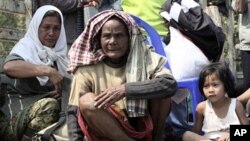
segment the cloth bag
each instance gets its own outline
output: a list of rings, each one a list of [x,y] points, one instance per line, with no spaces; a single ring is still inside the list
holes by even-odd
[[[66,118],[65,120],[63,123],[62,122],[60,127],[56,127],[58,125],[58,122],[57,122],[46,128],[38,132],[38,136],[36,136],[33,138],[34,140],[43,141],[70,141],[69,138],[68,133],[68,129],[66,123]],[[55,127],[57,128],[53,129],[55,130],[51,132],[50,135],[49,139],[45,139],[41,138],[41,135],[44,135],[46,132],[47,131]]]
[[[199,48],[200,48],[205,55],[210,61],[214,62],[219,61],[222,53],[225,40],[225,35],[221,27],[215,25],[215,24],[209,15],[207,15],[198,3],[193,0],[168,0],[163,6],[162,12],[160,14],[167,20],[169,25],[176,28],[177,29],[184,35],[191,39],[194,44]]]
[[[66,118],[66,109],[68,102],[70,90],[71,82],[71,80],[67,78],[64,78],[62,88],[62,94],[61,109],[60,116],[59,120],[55,123],[40,131],[34,136],[32,137],[32,141],[34,140],[35,141],[70,141],[69,138],[67,125]]]
[[[84,10],[83,8],[84,12],[84,24],[85,26],[90,18],[91,18],[98,13],[98,9],[94,6],[90,4],[86,5],[84,5]]]
[[[210,63],[208,59],[198,47],[191,41],[186,37],[177,29],[171,26],[169,27],[170,33],[170,42],[164,49],[173,75],[177,80],[189,78],[196,77],[198,76],[202,68]]]

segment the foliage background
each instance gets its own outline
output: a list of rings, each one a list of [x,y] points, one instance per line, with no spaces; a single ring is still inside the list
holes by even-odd
[[[26,28],[25,23],[25,16],[22,14],[9,13],[9,12],[0,11],[0,23],[1,27],[0,28],[0,32],[4,29],[8,28],[9,29],[22,29],[24,30]],[[8,40],[6,39],[5,41],[1,41],[0,44],[0,55],[6,55],[14,45],[16,42],[17,41]]]

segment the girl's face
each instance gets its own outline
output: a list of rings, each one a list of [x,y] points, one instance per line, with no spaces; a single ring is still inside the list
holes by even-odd
[[[103,51],[112,62],[118,63],[125,54],[127,53],[128,49],[128,42],[129,38],[126,29],[122,23],[117,19],[112,19],[108,21],[103,25],[101,35],[101,46],[103,50]]]
[[[225,90],[223,82],[222,82],[216,74],[211,74],[213,75],[210,75],[205,78],[205,82],[203,86],[203,91],[206,98],[212,102],[216,102],[222,98],[226,97],[225,96],[225,92],[226,94]]]

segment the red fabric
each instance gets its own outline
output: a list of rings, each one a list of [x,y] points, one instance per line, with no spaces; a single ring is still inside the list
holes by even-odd
[[[138,141],[152,141],[152,139],[153,125],[152,120],[150,116],[141,117],[140,120],[144,123],[145,127],[145,130],[143,131],[137,131],[130,125],[128,121],[124,121],[124,120],[123,116],[119,115],[119,113],[112,108],[111,107],[108,109],[121,125],[126,133],[132,138],[137,140]],[[82,117],[80,113],[78,116],[78,123],[82,131],[87,138],[87,141],[113,141],[107,138],[102,138],[94,135],[89,129],[87,124]]]

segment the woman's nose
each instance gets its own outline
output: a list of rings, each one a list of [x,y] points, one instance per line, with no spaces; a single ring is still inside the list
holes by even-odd
[[[52,35],[56,32],[52,29],[54,28],[52,28],[48,31],[49,35]]]
[[[115,37],[111,37],[110,39],[110,43],[116,43],[116,38]]]

